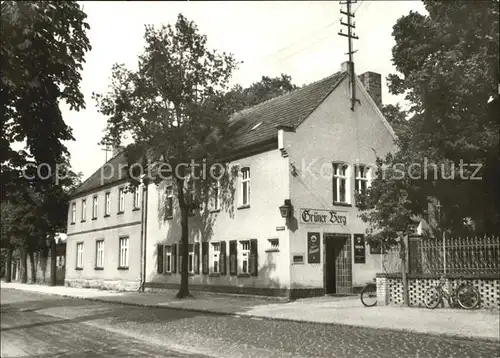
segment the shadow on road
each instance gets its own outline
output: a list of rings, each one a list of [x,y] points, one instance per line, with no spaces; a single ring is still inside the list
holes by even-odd
[[[28,301],[21,301],[21,292],[20,296],[10,300],[4,304],[2,299],[1,310],[2,315],[12,313],[36,313],[46,317],[56,317],[59,319],[51,319],[23,324],[25,322],[18,322],[20,325],[10,326],[6,326],[2,323],[2,331],[20,330],[30,328],[55,325],[59,324],[80,323],[98,320],[109,319],[111,323],[131,322],[139,324],[144,323],[157,323],[161,322],[166,324],[175,320],[193,318],[197,316],[211,317],[220,315],[213,313],[203,313],[180,310],[174,308],[160,307],[144,307],[125,305],[118,303],[105,303],[78,299],[48,296],[40,294],[35,296],[40,298],[35,300],[31,294]]]

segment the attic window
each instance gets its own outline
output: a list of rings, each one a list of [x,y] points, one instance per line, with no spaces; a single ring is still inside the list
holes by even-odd
[[[260,122],[255,125],[250,129],[251,131],[254,130],[259,127],[262,123],[263,122]]]

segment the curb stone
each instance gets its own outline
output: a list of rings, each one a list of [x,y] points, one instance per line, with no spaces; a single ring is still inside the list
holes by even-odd
[[[34,292],[41,294],[52,295],[73,299],[80,299],[89,301],[124,305],[138,307],[143,307],[165,309],[175,310],[223,316],[231,316],[237,318],[245,317],[248,318],[255,318],[262,320],[302,323],[329,326],[345,326],[354,328],[377,329],[394,332],[403,332],[430,336],[435,338],[444,337],[460,340],[468,340],[473,339],[491,343],[500,343],[500,339],[488,337],[480,337],[460,334],[428,332],[423,332],[416,330],[404,328],[388,328],[382,327],[378,328],[363,325],[349,324],[334,322],[321,322],[310,320],[303,320],[299,319],[250,314],[243,312],[228,312],[206,309],[183,307],[163,305],[142,303],[129,302],[120,300],[113,300],[100,297],[88,297],[71,295],[60,293],[49,293],[26,290],[19,288],[10,288],[16,290]]]

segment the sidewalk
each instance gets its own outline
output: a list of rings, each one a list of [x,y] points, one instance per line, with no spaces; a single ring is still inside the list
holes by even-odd
[[[480,310],[470,311],[455,309],[440,309],[430,310],[422,308],[414,308],[391,306],[372,307],[368,308],[363,306],[358,297],[321,297],[305,299],[289,302],[250,296],[220,295],[196,292],[194,298],[179,300],[175,298],[176,291],[170,289],[160,293],[121,292],[57,286],[53,287],[49,286],[2,282],[1,287],[76,298],[141,306],[164,307],[194,311],[242,316],[326,324],[337,324],[375,328],[381,328],[460,337],[485,339],[499,342],[499,318],[498,311]]]

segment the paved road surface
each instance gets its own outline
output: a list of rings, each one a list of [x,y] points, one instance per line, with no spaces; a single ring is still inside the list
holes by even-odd
[[[338,325],[321,325],[290,322],[258,320],[248,318],[194,313],[170,309],[134,307],[58,297],[13,290],[1,289],[1,337],[2,357],[201,357],[205,356],[222,357],[389,357],[421,358],[426,357],[500,357],[498,344],[473,340],[454,339],[420,334],[391,331],[380,329],[357,328]]]

